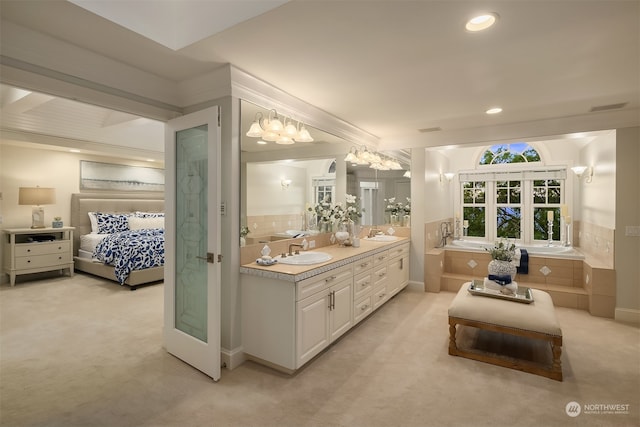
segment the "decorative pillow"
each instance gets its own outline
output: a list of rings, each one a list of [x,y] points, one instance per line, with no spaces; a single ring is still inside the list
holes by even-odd
[[[164,217],[143,217],[131,216],[128,218],[129,228],[130,230],[151,229],[164,229]]]
[[[88,212],[88,215],[90,220],[91,228],[91,232],[94,233],[98,233],[98,226],[97,221],[96,212]]]
[[[146,212],[136,211],[134,216],[141,218],[148,218],[152,217],[154,218],[159,217],[163,217],[165,216],[164,212]]]
[[[103,234],[111,234],[119,232],[126,231],[129,229],[128,219],[131,214],[122,214],[104,213],[96,212],[97,223],[98,227],[98,233]]]

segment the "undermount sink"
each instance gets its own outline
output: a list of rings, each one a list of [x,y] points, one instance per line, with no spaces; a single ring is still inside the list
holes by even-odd
[[[323,252],[304,252],[297,255],[292,255],[284,257],[280,256],[274,257],[278,263],[284,264],[297,265],[310,265],[325,262],[330,260],[333,258],[330,254]]]
[[[381,242],[390,242],[398,240],[398,237],[390,235],[376,235],[376,236],[366,239],[370,241]]]

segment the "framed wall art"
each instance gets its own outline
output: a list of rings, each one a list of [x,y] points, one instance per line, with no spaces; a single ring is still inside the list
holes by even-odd
[[[164,169],[156,168],[106,163],[80,160],[80,190],[130,191],[164,192]]]

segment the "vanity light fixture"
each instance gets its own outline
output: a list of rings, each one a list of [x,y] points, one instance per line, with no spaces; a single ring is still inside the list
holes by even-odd
[[[571,170],[575,173],[578,178],[582,178],[584,174],[585,178],[586,177],[585,181],[586,183],[590,183],[592,182],[593,174],[593,167],[581,166],[576,166],[571,168]]]
[[[403,169],[399,162],[394,159],[382,156],[376,152],[368,150],[366,146],[361,149],[359,149],[352,147],[344,159],[345,162],[348,162],[355,166],[358,165],[369,165],[370,168],[378,170],[401,170]]]
[[[256,113],[255,119],[245,136],[260,138],[265,141],[275,142],[278,144],[288,145],[296,142],[313,142],[313,139],[304,125],[298,122],[297,126],[293,124],[291,119],[284,118],[284,124],[280,119],[276,110],[273,109],[269,111],[269,116],[265,118],[261,112]]]
[[[483,13],[476,16],[467,21],[465,27],[467,31],[472,32],[477,32],[482,31],[489,28],[494,25],[497,20],[499,16],[497,13],[492,12],[488,13]]]

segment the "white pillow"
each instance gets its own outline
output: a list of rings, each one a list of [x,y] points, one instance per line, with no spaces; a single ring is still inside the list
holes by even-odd
[[[91,232],[93,233],[97,233],[98,231],[98,226],[96,212],[88,212],[88,215],[90,219],[91,228]]]
[[[147,217],[143,218],[134,216],[128,217],[129,227],[130,230],[151,229],[164,229],[164,217]]]

